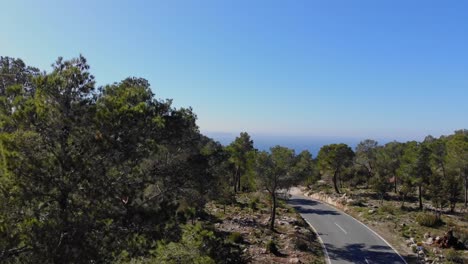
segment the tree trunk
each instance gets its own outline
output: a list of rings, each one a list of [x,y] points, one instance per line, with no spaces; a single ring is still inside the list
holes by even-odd
[[[468,174],[466,168],[465,169],[464,173],[465,185],[465,193],[464,206],[467,207],[468,205]]]
[[[273,193],[271,193],[272,205],[271,211],[270,226],[270,230],[274,230],[274,226],[276,213],[276,195],[273,191]]]
[[[234,193],[237,193],[237,180],[238,166],[236,166],[236,169],[233,175],[233,181]]]
[[[456,205],[456,202],[452,202],[451,200],[450,205],[450,213],[454,213]]]
[[[397,177],[398,176],[394,175],[394,191],[396,195],[397,193]]]
[[[422,185],[420,185],[418,186],[419,196],[419,209],[421,210],[423,209],[422,196]]]
[[[237,183],[238,185],[237,189],[240,193],[241,189],[241,172],[239,169],[238,176],[238,181]]]
[[[339,187],[338,189],[337,182],[337,177],[338,171],[335,171],[332,179],[336,193],[340,194]]]

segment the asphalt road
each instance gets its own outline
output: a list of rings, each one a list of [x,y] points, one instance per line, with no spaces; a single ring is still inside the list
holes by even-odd
[[[288,203],[296,209],[302,216],[317,232],[324,244],[329,263],[336,264],[352,263],[361,264],[375,264],[379,263],[386,264],[402,264],[406,263],[385,241],[364,225],[348,215],[326,204],[313,200],[308,197],[302,196],[292,195]]]

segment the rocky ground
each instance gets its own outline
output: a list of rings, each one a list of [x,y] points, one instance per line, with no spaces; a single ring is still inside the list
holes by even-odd
[[[240,247],[242,254],[242,258],[248,263],[325,263],[322,248],[315,233],[311,229],[292,208],[288,207],[284,202],[280,201],[280,205],[277,211],[277,218],[275,232],[268,229],[269,219],[269,207],[268,200],[262,193],[251,193],[249,194],[241,194],[236,197],[235,203],[226,206],[216,203],[211,203],[206,206],[207,211],[218,219],[215,228],[218,232],[226,233],[226,239],[230,242]]]
[[[458,243],[466,243],[468,234],[468,214],[462,210],[452,214],[442,214],[442,224],[432,227],[421,226],[416,219],[421,212],[417,209],[416,203],[406,203],[405,208],[401,208],[401,204],[398,199],[390,194],[383,202],[367,190],[344,191],[345,193],[338,195],[328,192],[311,190],[303,187],[300,192],[318,200],[324,201],[346,212],[366,224],[392,244],[409,263],[468,263],[468,251],[461,249],[456,250],[452,249],[440,248],[435,242],[436,238],[442,239],[445,234],[450,230],[455,230],[454,235],[461,241]],[[428,215],[433,213],[427,210]],[[429,203],[425,207],[430,208]]]

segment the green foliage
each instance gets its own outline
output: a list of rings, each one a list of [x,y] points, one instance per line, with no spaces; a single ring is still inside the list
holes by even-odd
[[[201,208],[206,200],[217,195],[220,181],[225,174],[226,155],[221,145],[201,135],[195,123],[196,117],[190,109],[174,109],[169,101],[156,100],[147,81],[139,78],[131,78],[97,89],[85,58],[81,57],[67,61],[59,58],[50,73],[41,73],[18,60],[1,58],[0,65],[0,164],[0,261],[33,263],[89,263],[93,262],[106,263],[114,261],[119,257],[137,259],[146,256],[155,243],[163,238],[177,240],[178,229],[176,214],[177,205],[185,201],[192,208]]]
[[[388,183],[388,179],[384,177],[379,174],[378,174],[371,178],[370,183],[372,187],[373,190],[378,194],[382,201],[385,194],[389,189],[391,187]]]
[[[379,207],[379,211],[383,213],[387,213],[393,215],[395,215],[397,211],[397,210],[394,206],[387,204],[385,204]]]
[[[249,134],[243,131],[227,148],[228,153],[230,154],[229,161],[231,165],[231,170],[233,175],[231,181],[233,188],[235,192],[240,191],[243,185],[241,181],[243,177],[246,178],[244,185],[250,188],[254,188],[254,183],[252,179],[252,168],[255,154],[255,150],[253,146],[253,142],[251,139]]]
[[[248,207],[253,210],[257,210],[258,209],[258,205],[260,201],[261,200],[257,197],[253,197],[250,201],[249,200]]]
[[[299,183],[304,183],[307,185],[315,184],[319,179],[320,181],[320,176],[319,172],[310,152],[306,150],[304,150],[296,156],[296,160],[293,173],[297,179],[294,180]]]
[[[270,149],[271,154],[263,151],[257,154],[256,166],[257,176],[263,188],[270,194],[271,206],[270,229],[273,230],[276,215],[277,199],[278,191],[281,189],[287,189],[295,183],[295,179],[297,179],[294,174],[295,157],[294,150],[279,146],[275,146]]]
[[[449,250],[445,251],[445,258],[449,261],[453,263],[465,263],[462,261],[464,261],[461,253],[458,251],[454,249],[447,249]]]
[[[323,146],[320,150],[317,158],[318,160],[318,164],[322,174],[327,174],[332,176],[332,180],[334,188],[337,193],[340,193],[339,187],[340,177],[340,173],[346,168],[352,165],[354,153],[350,147],[345,144],[332,144]]]
[[[238,244],[243,242],[243,239],[242,234],[241,234],[238,232],[235,232],[231,233],[228,237],[228,241],[231,243],[236,243]]]
[[[435,227],[439,226],[443,224],[442,220],[436,215],[431,213],[419,213],[416,217],[416,221],[419,225],[429,227]]]
[[[454,231],[454,235],[466,248],[468,245],[468,228],[459,227],[455,227],[453,231]]]
[[[170,264],[194,263],[201,264],[210,264],[215,262],[210,256],[212,250],[216,241],[215,237],[212,231],[206,230],[199,224],[194,225],[187,225],[183,227],[183,232],[181,240],[178,242],[172,242],[168,243],[158,242],[157,246],[154,252],[154,257],[152,260],[153,263]]]
[[[278,247],[275,241],[273,240],[269,240],[266,245],[266,248],[267,252],[277,255],[279,251],[278,252]]]
[[[297,237],[294,241],[294,248],[301,251],[307,251],[309,247],[307,242],[302,239],[298,238]]]

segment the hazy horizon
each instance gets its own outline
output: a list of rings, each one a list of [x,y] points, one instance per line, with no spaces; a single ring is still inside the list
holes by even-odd
[[[284,146],[295,150],[296,153],[307,150],[312,153],[314,158],[316,157],[320,148],[324,145],[339,143],[344,143],[350,146],[354,150],[358,143],[366,139],[372,139],[377,141],[379,145],[383,145],[389,142],[396,141],[400,142],[415,141],[421,142],[429,134],[422,137],[408,138],[379,138],[362,136],[360,137],[350,137],[328,136],[300,135],[302,136],[274,134],[250,133],[246,131],[249,134],[254,142],[254,147],[260,150],[268,151],[270,147],[278,145]],[[239,136],[239,133],[229,132],[220,132],[200,131],[205,135],[219,142],[223,145],[229,145],[235,138]],[[430,135],[437,138],[442,135]],[[455,131],[451,132],[443,135],[451,134]]]

